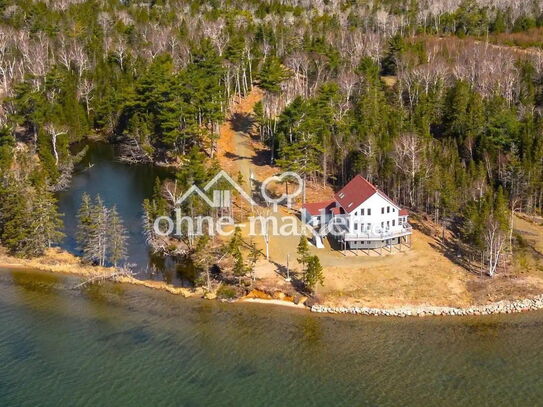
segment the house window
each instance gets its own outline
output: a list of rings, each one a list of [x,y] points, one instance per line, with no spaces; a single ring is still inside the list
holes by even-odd
[[[368,208],[368,210],[367,215],[370,216],[371,214],[371,208]]]
[[[395,212],[395,208],[391,209],[394,211],[392,212]]]
[[[384,214],[384,209],[386,208],[382,207],[381,209],[381,213]]]
[[[395,220],[392,220],[392,225],[394,228],[395,224]]]
[[[387,206],[387,213],[390,213],[390,206]]]
[[[368,223],[367,226],[367,230],[370,231],[371,227],[371,223]]]
[[[402,218],[399,218],[398,221],[398,223],[401,227],[402,223]]]
[[[384,228],[384,222],[381,222],[381,228]]]
[[[364,215],[364,211],[365,211],[363,207],[360,211],[362,216]]]
[[[354,225],[354,230],[357,231],[358,229],[358,223],[355,222]]]
[[[390,221],[387,221],[387,228],[391,227],[390,226]]]

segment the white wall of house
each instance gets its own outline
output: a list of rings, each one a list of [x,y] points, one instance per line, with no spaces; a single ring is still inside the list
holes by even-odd
[[[349,215],[349,223],[348,228],[350,234],[357,234],[362,232],[366,232],[370,230],[374,232],[380,229],[392,231],[401,229],[399,212],[400,208],[378,193],[375,193],[352,212]],[[402,218],[406,218],[404,215]]]

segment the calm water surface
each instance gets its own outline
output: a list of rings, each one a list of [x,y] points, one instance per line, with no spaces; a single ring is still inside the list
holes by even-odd
[[[186,262],[178,262],[173,259],[156,258],[151,255],[146,244],[142,228],[142,206],[143,200],[152,196],[154,186],[156,178],[163,179],[175,175],[166,169],[145,165],[130,165],[123,163],[116,159],[113,147],[109,144],[99,143],[91,143],[88,153],[84,160],[79,166],[68,189],[58,194],[60,212],[64,214],[64,232],[66,237],[60,246],[75,254],[80,255],[75,237],[77,225],[77,215],[81,202],[82,195],[86,192],[92,197],[100,195],[108,207],[115,205],[128,231],[128,263],[135,265],[134,269],[140,277],[154,279],[165,280],[176,285],[183,285],[193,279],[192,270]]]
[[[321,316],[294,310],[251,304],[222,304],[212,301],[187,300],[153,291],[115,285],[108,285],[73,291],[74,279],[45,273],[0,270],[0,406],[335,406],[538,406],[543,398],[542,312],[503,317],[400,320]]]

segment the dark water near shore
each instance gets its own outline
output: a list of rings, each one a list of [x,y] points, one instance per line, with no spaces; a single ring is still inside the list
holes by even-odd
[[[74,283],[73,278],[43,273],[0,270],[0,406],[333,406],[538,406],[543,398],[543,340],[543,316],[541,312],[499,317],[432,319],[381,319],[314,315],[302,311],[250,304],[223,304],[212,301],[188,300],[155,291],[109,284],[80,291],[70,289]]]
[[[164,179],[175,175],[169,170],[148,165],[130,165],[121,162],[117,159],[112,145],[103,143],[91,143],[87,155],[75,173],[70,186],[67,190],[58,194],[60,212],[64,214],[64,232],[66,236],[61,246],[72,253],[79,255],[76,239],[77,215],[81,202],[82,195],[86,192],[92,197],[100,195],[108,207],[115,205],[128,231],[128,257],[127,262],[134,265],[138,276],[142,278],[164,280],[177,285],[186,285],[192,277],[190,268],[186,263],[152,256],[146,244],[142,228],[142,204],[144,199],[151,197],[156,178]]]

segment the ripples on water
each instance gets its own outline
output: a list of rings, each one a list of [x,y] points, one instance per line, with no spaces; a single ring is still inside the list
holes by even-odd
[[[187,300],[160,292],[109,284],[80,291],[71,289],[75,280],[46,273],[0,271],[0,406],[288,406],[338,405],[353,406],[454,406],[458,405],[539,406],[543,393],[541,341],[543,314],[537,313],[495,318],[414,319],[404,320],[322,316],[299,311],[252,304],[223,304],[211,301]]]

